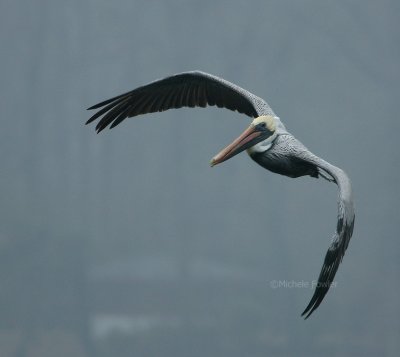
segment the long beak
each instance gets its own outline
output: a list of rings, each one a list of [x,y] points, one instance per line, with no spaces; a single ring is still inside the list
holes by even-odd
[[[262,136],[262,132],[257,130],[254,125],[250,125],[240,136],[229,145],[221,151],[215,156],[212,159],[210,163],[211,167],[223,162],[261,141],[265,138],[259,136]]]

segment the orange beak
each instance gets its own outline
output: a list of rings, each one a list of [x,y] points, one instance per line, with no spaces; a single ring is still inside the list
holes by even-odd
[[[254,125],[250,125],[250,127],[245,130],[242,134],[229,145],[221,151],[215,156],[212,159],[210,163],[211,167],[223,162],[261,141],[265,139],[262,131],[257,130]]]

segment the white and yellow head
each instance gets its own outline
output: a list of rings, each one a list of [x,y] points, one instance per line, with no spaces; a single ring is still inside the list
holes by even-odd
[[[265,125],[265,127],[270,131],[275,133],[276,127],[275,117],[274,117],[270,115],[266,115],[264,116],[260,116],[256,118],[252,121],[251,125],[255,126],[260,125]]]
[[[266,115],[255,118],[247,129],[235,140],[212,159],[209,165],[213,166],[225,161],[243,151],[248,149],[250,153],[253,147],[258,151],[258,147],[260,143],[271,146],[272,141],[276,138],[277,118],[269,115]]]

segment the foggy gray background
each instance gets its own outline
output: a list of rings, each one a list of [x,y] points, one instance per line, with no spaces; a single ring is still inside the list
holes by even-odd
[[[207,356],[397,356],[400,347],[399,216],[399,25],[400,3],[396,1],[165,1],[45,0],[27,1],[1,0],[0,5],[0,110],[1,190],[0,213],[0,357]],[[266,99],[291,132],[313,152],[345,170],[353,181],[356,204],[356,224],[353,238],[335,280],[338,286],[330,291],[318,310],[305,322],[300,315],[314,292],[309,288],[271,288],[271,281],[310,283],[317,278],[336,223],[336,185],[310,178],[291,179],[271,173],[254,164],[244,153],[211,170],[209,159],[239,134],[250,122],[245,116],[215,108],[173,110],[127,120],[115,129],[95,135],[94,125],[83,126],[90,114],[84,109],[100,101],[169,74],[196,69],[219,75]]]

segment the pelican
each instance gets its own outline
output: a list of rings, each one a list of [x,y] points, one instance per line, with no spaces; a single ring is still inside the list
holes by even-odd
[[[214,166],[221,163],[246,150],[251,159],[266,169],[272,172],[294,178],[308,175],[315,178],[321,177],[330,182],[334,182],[338,187],[338,213],[336,229],[325,257],[314,293],[302,316],[306,319],[318,308],[328,291],[330,287],[350,241],[353,231],[355,217],[350,179],[344,171],[310,152],[304,145],[288,132],[280,119],[271,109],[267,102],[244,89],[219,77],[200,71],[189,71],[170,76],[150,83],[92,106],[87,110],[100,109],[85,123],[89,124],[99,118],[96,128],[97,134],[110,125],[110,129],[121,123],[125,118],[137,116],[143,114],[159,112],[174,108],[215,106],[242,113],[253,119],[250,125],[238,138],[212,158],[210,165]]]

